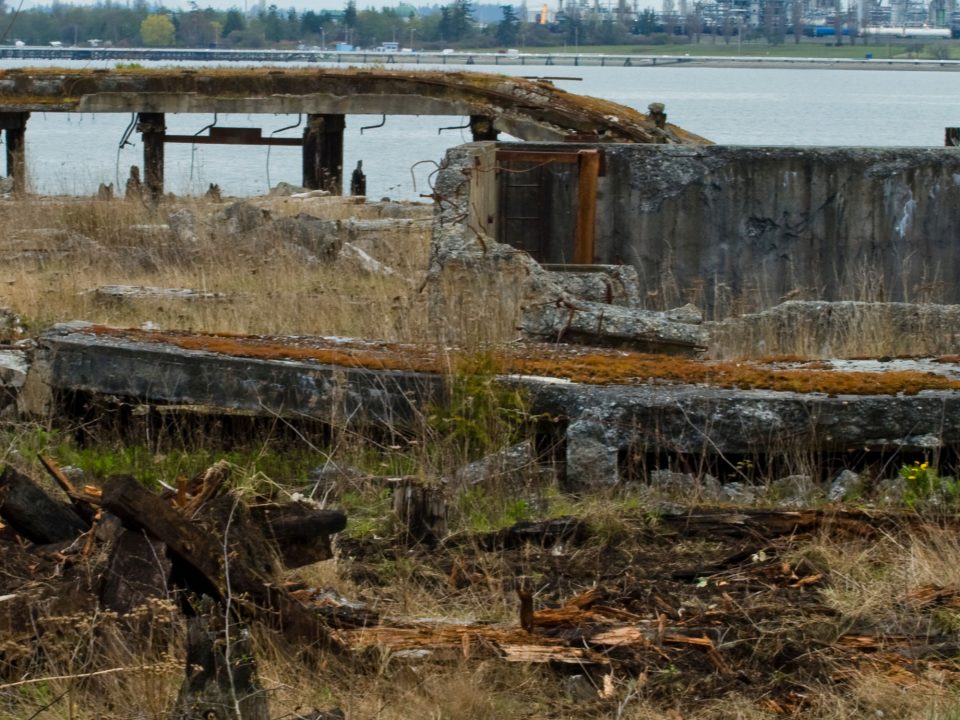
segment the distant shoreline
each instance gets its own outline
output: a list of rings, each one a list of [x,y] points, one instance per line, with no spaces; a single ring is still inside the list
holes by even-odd
[[[768,69],[916,70],[931,71],[960,71],[960,60],[795,57],[745,56],[713,56],[552,52],[476,52],[470,51],[406,52],[361,51],[339,52],[314,48],[299,50],[253,50],[145,48],[0,47],[0,60],[27,61],[33,60],[134,63],[139,62],[212,62],[330,64],[346,65],[371,64],[402,68],[419,65],[437,66],[488,67],[698,67]]]

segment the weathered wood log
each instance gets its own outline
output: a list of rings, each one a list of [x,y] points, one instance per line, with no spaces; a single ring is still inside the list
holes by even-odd
[[[226,538],[210,532],[210,528],[191,522],[160,498],[146,490],[137,480],[128,476],[117,476],[108,480],[104,487],[102,507],[117,515],[129,529],[143,529],[156,538],[164,542],[187,572],[183,579],[197,592],[210,595],[220,602],[230,599],[242,616],[270,623],[275,622],[289,639],[301,645],[314,643],[331,650],[338,649],[318,615],[300,603],[276,582],[274,566],[246,562],[233,551],[242,542],[247,545],[267,544],[253,523],[246,524],[242,533],[227,527]],[[244,514],[243,505],[236,504],[237,515]]]
[[[202,613],[188,619],[186,673],[171,720],[269,720],[267,695],[257,679],[256,661],[250,647],[248,635],[233,619],[219,616],[215,607],[202,609]]]
[[[265,535],[276,547],[284,566],[294,568],[332,558],[330,536],[345,529],[347,520],[345,514],[338,511],[315,508],[305,503],[296,502],[285,505],[256,506],[251,508],[251,515],[261,526]]]
[[[53,499],[28,477],[7,466],[0,476],[0,517],[23,537],[37,544],[48,544],[68,541],[77,537],[88,529],[87,524],[68,506]]]
[[[684,535],[737,538],[772,538],[824,530],[856,536],[871,536],[882,530],[891,530],[929,525],[930,519],[913,512],[850,510],[831,508],[792,511],[771,509],[695,507],[678,514],[664,514],[658,517],[658,526]],[[939,524],[958,526],[960,517],[944,515],[937,520]]]
[[[582,536],[587,529],[587,524],[574,517],[562,517],[551,520],[535,522],[522,521],[501,530],[480,535],[476,539],[480,547],[487,551],[516,548],[527,543],[533,543],[544,547],[548,547],[560,541]]]

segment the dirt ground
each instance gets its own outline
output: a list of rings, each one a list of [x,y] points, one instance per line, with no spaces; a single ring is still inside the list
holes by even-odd
[[[437,700],[436,678],[465,678],[475,692],[479,683],[500,700],[488,709],[499,717],[880,717],[897,697],[898,717],[948,717],[960,671],[957,661],[960,589],[943,570],[923,563],[950,562],[957,522],[952,519],[828,510],[792,512],[728,508],[687,508],[664,514],[626,509],[621,505],[578,516],[521,524],[495,532],[454,535],[435,545],[408,545],[399,538],[341,538],[336,558],[289,574],[290,589],[303,601],[323,595],[345,610],[343,623],[330,625],[345,654],[319,657],[305,648],[290,649],[265,629],[261,636],[261,674],[299,672],[276,697],[275,708],[325,703],[343,708],[348,717],[404,717],[404,693],[427,697],[441,717],[485,717],[486,710],[452,711]],[[111,713],[102,706],[88,714],[46,713],[36,717],[165,717],[184,667],[177,650],[182,622],[175,588],[127,620],[98,611],[97,595],[106,570],[107,544],[31,547],[6,528],[0,536],[0,706],[8,717],[28,717],[59,691],[89,699],[98,672],[117,667],[114,629],[121,628],[128,645],[142,647],[137,660],[165,679],[169,696],[158,698],[156,714]],[[19,680],[48,677],[42,697],[25,694]],[[533,623],[523,628],[520,596],[525,590],[533,596]],[[321,700],[305,688],[305,672],[323,685]],[[891,562],[913,569],[907,577],[897,572]],[[516,687],[502,678],[526,678]],[[131,633],[152,639],[133,643]]]

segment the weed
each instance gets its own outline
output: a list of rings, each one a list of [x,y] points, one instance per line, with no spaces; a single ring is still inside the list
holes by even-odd
[[[510,387],[497,380],[498,364],[492,355],[477,355],[455,361],[453,371],[449,378],[445,402],[431,407],[427,420],[433,443],[442,454],[437,464],[442,468],[452,460],[454,468],[467,462],[478,459],[499,449],[519,442],[530,421],[528,400],[523,390]]]
[[[905,481],[903,501],[908,508],[914,508],[921,504],[953,504],[960,493],[960,484],[955,478],[948,476],[940,476],[936,468],[930,466],[927,461],[915,461],[911,464],[901,466],[897,475]]]

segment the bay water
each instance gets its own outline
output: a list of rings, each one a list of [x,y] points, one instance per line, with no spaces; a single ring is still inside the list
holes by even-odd
[[[608,99],[644,111],[651,102],[665,103],[669,121],[720,144],[795,146],[942,146],[945,126],[960,126],[960,73],[920,71],[693,67],[471,67],[470,71],[580,78],[554,81],[557,86],[571,92]],[[36,193],[87,195],[95,193],[100,183],[113,183],[121,192],[131,165],[143,163],[138,133],[131,133],[129,146],[119,147],[132,116],[125,114],[33,113],[26,129],[29,188]],[[412,200],[430,192],[430,177],[447,148],[471,140],[468,129],[437,130],[466,124],[467,117],[388,116],[383,127],[360,129],[381,123],[381,116],[348,116],[345,140],[345,176],[362,160],[367,177],[368,197]],[[170,145],[166,149],[166,190],[179,194],[202,194],[212,182],[218,184],[225,196],[262,195],[280,181],[299,184],[301,171],[300,148]],[[264,136],[297,122],[297,115],[221,115],[216,120],[220,126],[262,126]],[[213,121],[212,115],[167,115],[168,133],[195,134]],[[110,67],[104,63],[58,63],[74,67]],[[302,126],[276,133],[276,137],[301,135]],[[0,68],[40,64],[4,60]]]

